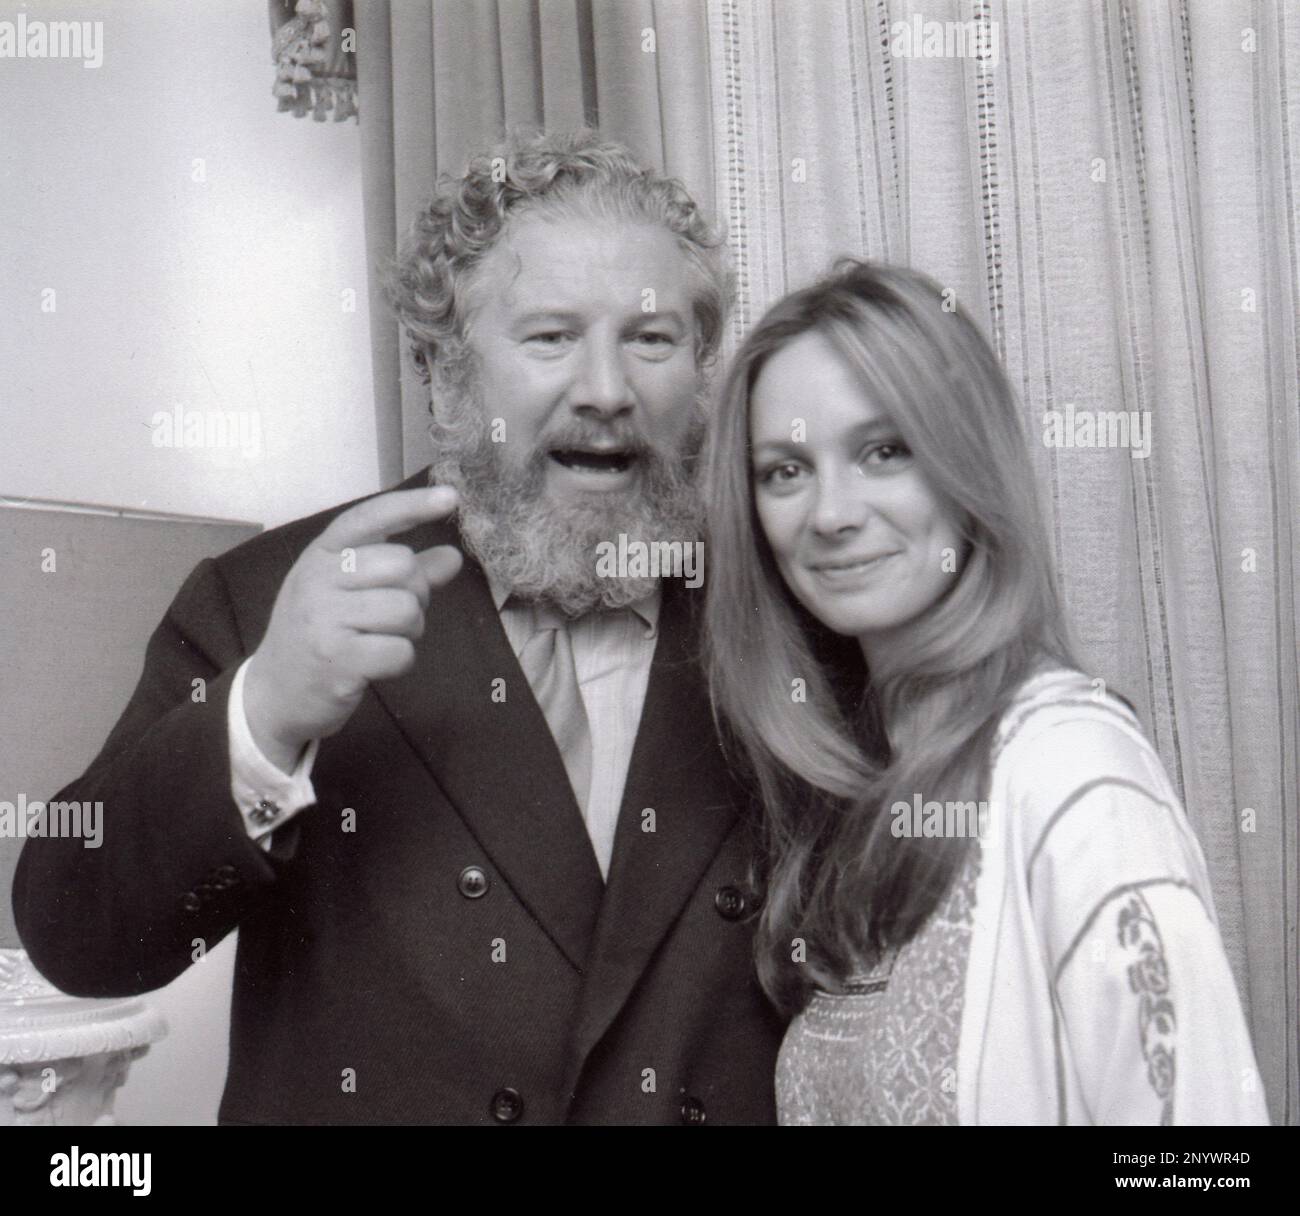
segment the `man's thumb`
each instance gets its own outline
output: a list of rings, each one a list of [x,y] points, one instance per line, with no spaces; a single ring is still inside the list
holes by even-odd
[[[429,589],[435,589],[443,586],[450,582],[462,568],[464,561],[462,553],[453,545],[440,545],[424,550],[415,556],[428,582]]]

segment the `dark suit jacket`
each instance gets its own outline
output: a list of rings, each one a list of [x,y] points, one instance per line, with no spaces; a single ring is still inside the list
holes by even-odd
[[[319,802],[277,830],[270,855],[249,840],[229,791],[226,695],[238,663],[258,645],[284,574],[341,507],[266,533],[194,569],[151,639],[140,684],[97,760],[57,797],[103,802],[103,845],[96,851],[75,840],[28,840],[15,877],[14,908],[22,939],[38,969],[63,990],[86,997],[137,994],[166,984],[191,964],[197,938],[210,947],[238,925],[230,1067],[220,1115],[227,1122],[772,1122],[773,1070],[782,1027],[756,985],[751,969],[750,812],[724,766],[695,654],[694,593],[666,580],[660,631],[605,889],[559,754],[502,628],[481,569],[473,562],[433,598],[414,670],[370,689],[343,731],[322,743],[312,776]],[[397,537],[417,549],[460,539],[445,521]],[[478,896],[462,873],[481,869],[488,889]],[[194,679],[206,680],[206,701],[191,699]],[[492,698],[494,679],[505,678],[506,701]]]

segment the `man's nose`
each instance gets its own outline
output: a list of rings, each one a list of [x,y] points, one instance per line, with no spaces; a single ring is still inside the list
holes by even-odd
[[[610,415],[629,411],[635,406],[635,398],[628,376],[621,343],[616,340],[591,335],[587,340],[572,393],[572,404],[577,411],[584,409]]]
[[[872,509],[868,499],[867,488],[862,478],[849,468],[822,467],[817,471],[811,520],[811,527],[820,535],[829,539],[847,531],[859,530],[864,526]]]

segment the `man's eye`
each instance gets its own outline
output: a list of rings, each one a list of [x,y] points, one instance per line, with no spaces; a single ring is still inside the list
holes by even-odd
[[[676,338],[670,333],[659,331],[638,331],[632,338],[632,344],[640,349],[647,357],[666,358],[677,348]]]

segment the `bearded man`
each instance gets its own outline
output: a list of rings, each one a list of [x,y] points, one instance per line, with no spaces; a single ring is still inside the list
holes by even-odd
[[[695,596],[678,578],[608,577],[595,560],[601,542],[695,542],[701,525],[692,472],[702,434],[705,371],[717,352],[727,302],[717,240],[680,184],[637,166],[624,149],[587,134],[511,141],[445,185],[417,219],[393,279],[393,300],[432,393],[434,464],[400,488],[278,528],[195,568],[150,641],[142,681],[99,756],[58,798],[104,802],[103,847],[52,837],[27,841],[13,887],[16,922],[36,967],[69,994],[133,995],[165,984],[238,926],[229,1074],[219,1117],[230,1123],[772,1122],[774,1058],[783,1028],[751,974],[750,809],[725,766],[696,660]]]

